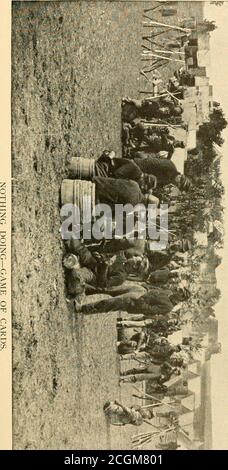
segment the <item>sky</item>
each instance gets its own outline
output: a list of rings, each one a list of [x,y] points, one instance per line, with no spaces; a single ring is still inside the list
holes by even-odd
[[[221,299],[216,307],[216,315],[219,321],[219,340],[222,344],[222,353],[212,356],[211,363],[212,385],[212,412],[213,434],[213,449],[228,449],[228,307],[228,205],[228,129],[226,129],[223,134],[225,141],[221,150],[223,155],[221,163],[223,184],[226,192],[224,200],[225,212],[225,241],[223,253],[223,261],[216,271],[218,286],[221,291]],[[226,82],[228,75],[228,0],[221,6],[210,5],[210,2],[205,2],[205,18],[215,20],[217,25],[217,29],[211,33],[211,38],[210,45],[211,51],[210,80],[213,87],[213,92],[214,100],[220,103],[228,121],[228,88]]]

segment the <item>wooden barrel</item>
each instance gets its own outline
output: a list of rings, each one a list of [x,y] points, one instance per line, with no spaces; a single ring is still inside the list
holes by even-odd
[[[69,178],[86,179],[91,179],[94,175],[95,177],[95,159],[83,158],[73,157],[70,162],[69,165]]]
[[[91,199],[91,210],[93,210],[95,203],[95,184],[89,181],[73,180],[67,179],[63,179],[61,187],[61,201],[62,205],[69,204],[73,204],[79,207],[81,216],[82,218],[83,210],[83,201],[86,196],[89,196]],[[86,210],[86,206],[85,209]]]

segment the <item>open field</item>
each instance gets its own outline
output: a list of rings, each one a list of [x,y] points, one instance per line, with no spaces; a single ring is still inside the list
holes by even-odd
[[[69,156],[98,156],[104,148],[115,148],[119,153],[121,149],[121,97],[130,91],[133,95],[137,93],[138,81],[137,53],[139,46],[139,16],[142,8],[140,4],[118,4],[106,2],[91,3],[86,2],[35,4],[28,2],[22,4],[15,3],[13,10],[13,85],[12,94],[13,128],[13,251],[14,407],[14,448],[110,448],[110,438],[101,408],[109,397],[115,397],[119,394],[116,347],[116,329],[113,315],[84,319],[69,311],[65,299],[64,282],[62,266],[62,244],[59,234],[59,192],[61,181],[66,173],[66,161]],[[127,24],[119,22],[120,17],[127,18]]]

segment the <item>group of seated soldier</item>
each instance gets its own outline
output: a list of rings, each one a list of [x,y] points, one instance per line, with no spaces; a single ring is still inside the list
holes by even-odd
[[[120,239],[83,241],[73,238],[65,242],[66,252],[64,262],[66,280],[67,300],[74,303],[75,312],[87,315],[118,312],[118,339],[117,350],[122,361],[128,358],[134,359],[138,365],[121,372],[120,381],[124,383],[150,380],[156,393],[166,393],[166,383],[173,375],[180,374],[185,365],[182,355],[182,345],[172,346],[168,336],[180,328],[179,315],[181,302],[187,301],[190,295],[189,290],[181,287],[179,269],[182,265],[182,258],[174,262],[174,257],[181,248],[177,242],[167,244],[166,249],[153,251],[150,247],[150,240],[124,236]],[[155,100],[132,100],[128,98],[123,100],[123,132],[124,144],[127,149],[124,158],[117,157],[115,152],[105,150],[95,162],[94,175],[89,177],[95,186],[96,202],[106,204],[114,211],[116,204],[130,204],[134,207],[140,203],[145,205],[154,204],[159,208],[159,196],[167,185],[175,185],[182,191],[188,191],[191,187],[191,183],[185,175],[179,173],[171,159],[176,147],[184,147],[184,143],[175,139],[171,134],[164,120],[168,123],[177,118],[181,121],[183,109],[173,96],[168,94]],[[134,328],[131,337],[125,337],[126,331]],[[147,125],[155,120],[154,126]]]

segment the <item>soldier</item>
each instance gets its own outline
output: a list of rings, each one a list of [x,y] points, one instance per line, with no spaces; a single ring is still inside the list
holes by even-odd
[[[144,420],[151,419],[154,417],[152,410],[146,409],[141,408],[143,407],[137,406],[131,406],[131,408],[125,406],[120,403],[116,400],[113,402],[109,402],[111,401],[106,402],[103,408],[106,416],[110,421],[112,425],[124,426],[125,425],[130,424],[135,426],[139,426],[143,424]]]

